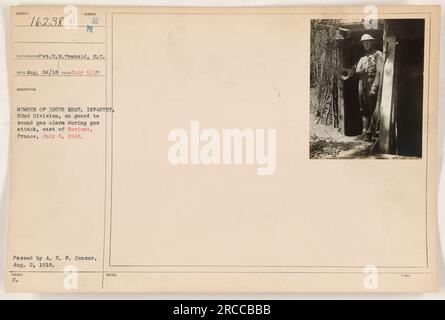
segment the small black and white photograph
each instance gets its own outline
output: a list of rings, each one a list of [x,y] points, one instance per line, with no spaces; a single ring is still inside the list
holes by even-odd
[[[311,20],[310,85],[310,159],[417,159],[422,157],[422,143],[424,60],[425,19],[381,19],[372,21],[340,19],[320,19]]]

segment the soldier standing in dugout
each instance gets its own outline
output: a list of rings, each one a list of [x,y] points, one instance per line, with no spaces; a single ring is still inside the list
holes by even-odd
[[[365,56],[361,57],[357,65],[353,68],[353,72],[359,76],[358,91],[359,101],[359,105],[361,113],[363,126],[362,131],[364,141],[374,141],[378,139],[379,111],[376,107],[378,93],[379,89],[380,75],[383,69],[384,57],[382,52],[374,48],[375,42],[375,38],[368,34],[363,34],[360,40],[366,52]],[[346,80],[350,76],[342,78]]]

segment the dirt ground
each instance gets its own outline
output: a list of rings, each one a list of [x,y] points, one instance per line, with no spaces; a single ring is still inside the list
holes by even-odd
[[[345,136],[331,125],[326,125],[321,122],[317,124],[316,116],[311,111],[311,124],[310,147],[310,158],[316,159],[331,158],[376,158],[377,155],[371,152],[372,146],[372,142],[366,142],[362,139],[361,135],[352,137]]]

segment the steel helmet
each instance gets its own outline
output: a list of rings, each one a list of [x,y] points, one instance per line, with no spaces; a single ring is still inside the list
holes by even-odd
[[[368,34],[363,34],[360,40],[361,41],[374,40],[376,39],[372,36]]]

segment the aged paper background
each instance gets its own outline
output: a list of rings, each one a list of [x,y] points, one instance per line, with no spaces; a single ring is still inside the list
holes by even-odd
[[[339,17],[338,8],[180,9],[88,8],[98,13],[102,26],[92,34],[74,30],[70,35],[79,42],[95,42],[87,51],[105,50],[107,61],[104,77],[80,79],[39,79],[39,89],[48,94],[31,96],[13,94],[15,105],[67,105],[114,106],[114,113],[102,118],[102,127],[85,141],[70,143],[13,141],[12,183],[9,258],[13,255],[88,256],[97,260],[75,263],[81,271],[79,282],[82,291],[363,291],[363,265],[376,265],[380,272],[380,291],[430,291],[436,288],[435,156],[437,111],[438,13],[431,8],[381,8],[384,16],[423,17],[427,24],[425,66],[425,87],[431,88],[424,98],[424,150],[422,159],[410,161],[340,160],[308,160],[309,18]],[[199,120],[203,126],[217,128],[278,128],[277,172],[272,176],[256,176],[254,167],[172,167],[166,160],[168,130],[178,127],[187,128],[192,120]],[[40,273],[14,270],[11,260],[8,269],[22,274],[18,283],[5,282],[11,291],[63,291],[63,264]],[[41,35],[13,27],[12,41],[28,42]],[[360,17],[360,8],[341,8],[341,14]],[[63,32],[45,33],[46,42],[66,37]],[[372,205],[362,206],[367,194],[373,194]],[[17,43],[11,50],[28,50]],[[40,9],[46,12],[59,12],[60,8]]]

